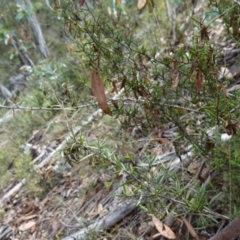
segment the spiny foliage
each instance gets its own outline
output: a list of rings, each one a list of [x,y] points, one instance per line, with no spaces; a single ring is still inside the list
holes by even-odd
[[[73,38],[82,60],[81,64],[90,71],[97,71],[107,90],[116,93],[124,88],[124,93],[116,100],[111,100],[112,94],[108,94],[111,111],[115,117],[119,118],[128,129],[132,129],[140,124],[146,135],[155,127],[167,128],[168,123],[178,127],[177,137],[172,140],[179,155],[191,144],[197,156],[214,163],[211,167],[215,168],[216,153],[220,147],[216,142],[215,135],[219,137],[221,133],[236,133],[237,124],[233,125],[231,121],[240,113],[232,111],[237,99],[236,95],[229,97],[226,84],[218,79],[219,66],[215,63],[221,50],[210,41],[210,26],[219,18],[229,18],[232,12],[238,12],[239,6],[233,5],[228,1],[228,10],[224,12],[222,6],[215,1],[210,1],[210,5],[217,8],[219,14],[216,19],[210,17],[210,25],[201,20],[193,19],[197,29],[189,41],[183,38],[183,33],[179,34],[181,43],[177,47],[171,44],[158,46],[153,43],[146,46],[145,42],[150,42],[149,35],[143,33],[142,38],[138,38],[139,30],[130,20],[131,9],[126,9],[126,15],[113,16],[108,13],[106,5],[96,4],[93,8],[89,5],[81,7],[75,12],[75,5],[71,5],[62,11],[66,21],[67,30]],[[157,196],[162,193],[172,193],[183,198],[186,205],[186,211],[200,212],[207,206],[208,196],[205,185],[195,186],[195,190],[189,193],[183,185],[175,186],[180,180],[172,176],[172,184],[168,190],[163,188],[160,193],[156,185],[151,189],[143,183],[150,181],[153,185],[156,179],[162,183],[166,180],[147,176],[147,168],[137,169],[134,162],[129,161],[129,164],[124,164],[115,156],[115,161],[110,160],[108,155],[102,159],[108,159],[120,172],[125,171],[139,180],[138,184],[132,188],[132,194],[145,194],[149,191],[159,204],[163,204]],[[153,7],[153,14],[149,16],[152,21],[156,20],[154,13],[157,9]],[[226,27],[235,29],[231,19]],[[210,221],[215,221],[209,215]],[[208,191],[215,191],[214,187]],[[161,47],[166,50],[161,52]],[[211,150],[215,147],[214,154]],[[212,201],[209,206],[214,206]],[[156,46],[160,49],[158,53]]]

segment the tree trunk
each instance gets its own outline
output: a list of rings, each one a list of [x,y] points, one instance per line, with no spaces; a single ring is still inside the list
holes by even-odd
[[[38,47],[41,53],[45,58],[48,56],[49,56],[49,51],[46,45],[45,39],[44,39],[40,25],[36,16],[33,12],[32,14],[28,16],[28,21],[30,25],[32,30]],[[33,10],[33,8],[32,4],[30,0],[16,0],[17,3],[24,7],[26,7],[32,10]]]

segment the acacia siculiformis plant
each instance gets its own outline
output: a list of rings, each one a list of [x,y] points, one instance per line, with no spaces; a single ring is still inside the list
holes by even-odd
[[[157,59],[152,55],[153,49],[145,47],[143,41],[134,39],[134,27],[129,22],[127,27],[126,27],[124,18],[116,20],[113,16],[108,14],[104,7],[98,4],[98,9],[93,11],[90,7],[79,9],[78,13],[74,12],[65,12],[67,17],[68,30],[75,39],[76,44],[82,57],[82,65],[87,68],[97,70],[107,89],[117,91],[124,87],[124,96],[117,101],[111,102],[111,110],[115,116],[121,115],[127,117],[127,123],[133,127],[139,124],[151,129],[156,126],[171,122],[178,127],[179,132],[185,141],[190,141],[205,154],[202,141],[207,141],[206,130],[214,126],[220,126],[231,118],[230,113],[232,104],[226,93],[226,88],[225,84],[218,81],[218,68],[215,63],[218,52],[210,41],[208,29],[202,22],[195,20],[198,28],[198,33],[193,36],[190,43],[171,52],[170,56],[167,52]],[[195,122],[204,115],[206,118],[199,127]],[[189,133],[194,130],[194,134]]]
[[[216,63],[220,51],[210,39],[210,28],[205,22],[193,19],[197,29],[193,34],[190,41],[181,43],[178,47],[167,46],[168,51],[162,51],[158,55],[156,48],[149,45],[144,44],[145,38],[152,38],[148,34],[141,39],[135,39],[136,27],[126,16],[118,17],[109,14],[106,7],[99,3],[92,8],[89,4],[75,11],[75,6],[69,5],[67,9],[62,12],[66,20],[66,27],[68,34],[73,37],[81,62],[81,67],[89,69],[95,79],[99,80],[109,92],[106,99],[109,108],[105,112],[119,118],[130,129],[140,124],[149,133],[156,127],[165,128],[170,125],[177,126],[177,135],[173,140],[177,152],[181,155],[189,145],[202,159],[211,161],[214,157],[213,147],[218,148],[216,137],[221,133],[235,134],[238,125],[232,121],[237,113],[232,110],[237,101],[235,96],[229,96],[226,83],[218,80],[219,67]],[[116,100],[112,101],[112,92],[116,93],[124,88],[123,94]]]

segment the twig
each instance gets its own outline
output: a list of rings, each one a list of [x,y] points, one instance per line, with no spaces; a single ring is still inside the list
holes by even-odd
[[[0,108],[4,109],[19,110],[31,111],[36,110],[48,110],[46,111],[52,110],[56,111],[65,110],[75,110],[91,106],[98,105],[96,104],[89,104],[81,105],[74,107],[49,107],[51,108],[43,107],[24,107],[18,106],[14,104],[13,106],[8,106],[0,105]]]
[[[26,184],[26,179],[24,178],[6,194],[1,198],[3,199],[0,199],[0,206],[2,206],[3,205],[5,201],[9,199],[19,191],[22,187],[22,186]]]
[[[63,148],[72,138],[73,137],[72,134],[69,134],[66,138],[53,152],[49,154],[47,158],[38,165],[38,168],[41,168],[51,160],[53,156]],[[82,127],[87,125],[88,124],[98,115],[102,113],[102,111],[103,110],[99,109],[93,113],[88,119],[87,121],[83,121],[81,125],[81,126],[76,127],[73,131],[73,133],[75,136],[81,131]]]
[[[67,240],[78,239],[78,240],[82,239],[86,239],[87,236],[91,231],[98,232],[101,230],[108,229],[124,218],[128,215],[134,210],[136,209],[137,205],[137,201],[132,199],[133,200],[127,201],[120,206],[116,207],[117,208],[113,211],[109,213],[104,217],[98,221],[83,229],[62,239],[63,240]]]

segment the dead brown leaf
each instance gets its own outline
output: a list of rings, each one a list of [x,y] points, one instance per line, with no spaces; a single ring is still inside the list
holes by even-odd
[[[182,219],[191,235],[193,237],[197,240],[201,240],[200,239],[197,233],[194,229],[191,224],[186,218],[182,217]]]
[[[100,107],[104,113],[111,115],[111,112],[108,106],[104,87],[103,82],[99,76],[97,71],[95,70],[92,71],[91,80],[91,89],[93,93],[93,94],[96,98]]]
[[[174,233],[168,226],[163,223],[153,215],[152,218],[152,220],[155,226],[159,233],[160,234],[164,237],[170,239],[176,239],[176,235]]]
[[[137,4],[138,10],[139,10],[143,9],[146,5],[147,4],[147,0],[138,0],[138,6]]]
[[[21,224],[18,228],[20,231],[24,231],[28,230],[36,225],[36,221],[32,220],[26,223]]]

